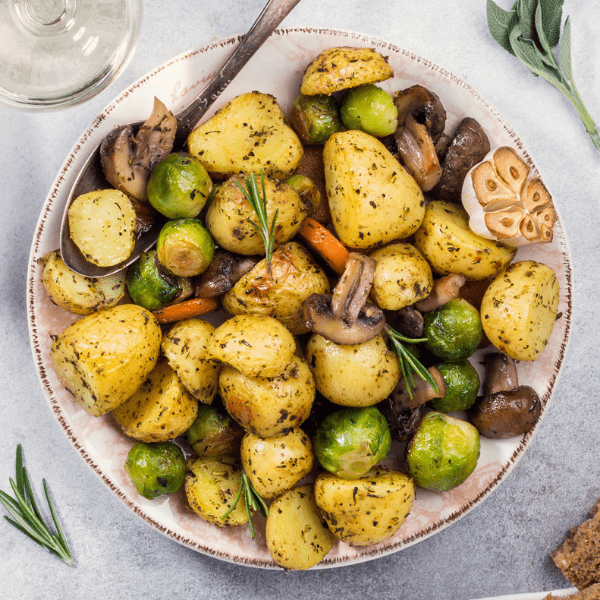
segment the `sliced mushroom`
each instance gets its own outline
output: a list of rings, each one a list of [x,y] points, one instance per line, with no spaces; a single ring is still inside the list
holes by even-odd
[[[245,256],[239,256],[220,248],[215,251],[212,262],[209,266],[196,281],[195,292],[195,296],[199,298],[213,298],[223,295],[233,287],[235,283],[254,267],[259,261],[261,257]]]
[[[349,253],[345,270],[331,295],[311,294],[303,303],[303,315],[308,329],[323,336],[336,343],[343,344],[360,344],[372,339],[382,331],[385,324],[385,316],[380,308],[366,301],[371,289],[375,266],[375,259],[356,253]]]
[[[443,397],[446,393],[447,386],[441,372],[435,367],[429,367],[427,370],[432,377],[438,389],[437,392],[430,383],[417,376],[414,377],[414,386],[411,385],[411,393],[409,393],[405,378],[401,378],[390,397],[397,411],[412,410],[430,400]]]
[[[394,135],[397,145],[399,156],[409,172],[415,179],[423,191],[428,191],[435,187],[441,176],[442,172],[435,144],[441,137],[445,128],[446,113],[437,95],[420,85],[415,85],[396,94],[394,101],[398,110],[398,119],[399,125]]]
[[[166,107],[161,101],[155,98],[152,114],[134,136],[133,127],[129,125],[118,127],[103,140],[100,149],[101,164],[106,178],[113,186],[136,200],[143,201],[147,200],[146,187],[151,170],[161,160],[170,153],[173,148],[177,126],[177,119]]]
[[[436,146],[440,159],[442,174],[439,181],[430,195],[435,198],[447,201],[460,202],[463,183],[468,172],[471,168],[484,159],[490,150],[489,139],[480,124],[474,118],[466,117],[458,125],[445,150],[440,155],[439,142]]]
[[[423,416],[426,410],[426,405],[423,404],[414,409],[402,410],[398,409],[394,403],[392,397],[387,398],[376,406],[386,419],[393,439],[399,442],[405,442],[409,440],[416,431]]]
[[[386,320],[390,325],[394,329],[400,334],[410,338],[422,338],[424,331],[424,318],[421,312],[413,306],[405,306],[401,309],[393,311],[386,316]]]
[[[468,414],[470,422],[476,427],[481,434],[488,438],[499,439],[509,438],[526,433],[535,425],[541,413],[541,404],[538,394],[529,386],[519,385],[516,364],[514,360],[500,353],[493,353],[486,356],[486,378],[484,386],[485,395],[479,398]]]
[[[438,308],[453,299],[459,297],[460,288],[466,283],[466,279],[463,275],[457,274],[449,274],[434,281],[431,294],[425,299],[416,303],[415,307],[422,312],[429,312]]]

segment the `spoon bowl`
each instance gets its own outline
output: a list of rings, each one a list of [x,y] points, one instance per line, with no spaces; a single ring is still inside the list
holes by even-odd
[[[212,105],[283,20],[301,0],[269,0],[251,28],[221,68],[189,105],[176,115],[178,123],[174,146],[174,150],[183,148],[189,134]],[[125,268],[135,261],[141,253],[151,248],[156,241],[165,219],[158,216],[151,227],[139,235],[131,255],[125,261],[110,267],[100,267],[87,261],[71,239],[68,218],[68,209],[75,198],[85,193],[111,187],[104,175],[100,160],[100,148],[98,147],[91,154],[81,170],[69,194],[62,217],[60,235],[60,250],[63,261],[72,270],[84,276],[96,278],[109,276]],[[131,123],[134,131],[142,125],[142,121]]]

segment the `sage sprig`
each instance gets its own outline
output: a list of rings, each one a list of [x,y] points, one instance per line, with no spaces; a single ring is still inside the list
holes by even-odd
[[[4,517],[8,522],[39,545],[58,557],[70,566],[74,566],[74,561],[69,548],[50,497],[49,491],[45,478],[43,482],[44,492],[56,532],[52,532],[50,528],[45,522],[38,508],[29,479],[27,471],[23,464],[22,448],[19,443],[16,454],[16,483],[11,477],[9,480],[14,494],[14,498],[0,489],[0,502],[10,516]]]
[[[571,56],[571,28],[568,16],[561,34],[563,0],[517,0],[509,11],[502,10],[493,0],[487,0],[487,18],[490,34],[497,43],[520,60],[535,76],[540,76],[548,81],[564,94],[576,109],[595,148],[600,150],[600,133],[598,127],[587,110],[578,92],[574,81]],[[558,46],[558,58],[554,50]]]
[[[221,518],[223,520],[227,518],[234,510],[243,496],[250,530],[252,538],[256,538],[252,520],[252,512],[259,510],[266,518],[269,513],[267,505],[261,497],[255,490],[246,474],[242,471],[241,478],[241,483],[238,492],[235,497],[231,506]]]
[[[267,269],[271,275],[271,260],[273,251],[275,244],[275,226],[279,211],[277,208],[269,225],[267,210],[267,205],[264,175],[261,169],[262,197],[259,190],[254,173],[244,178],[246,189],[236,181],[239,188],[244,195],[254,211],[259,222],[257,223],[251,219],[248,219],[249,223],[257,230],[263,242],[265,250]]]
[[[415,355],[406,348],[405,344],[410,343],[418,343],[427,341],[427,338],[410,338],[402,335],[386,324],[386,330],[398,356],[400,362],[401,374],[406,385],[409,396],[412,400],[412,391],[415,387],[414,373],[423,380],[429,383],[436,392],[440,392],[437,384],[424,365],[417,359]]]

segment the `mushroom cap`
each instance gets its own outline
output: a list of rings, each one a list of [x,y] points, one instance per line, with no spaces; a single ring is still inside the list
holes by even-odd
[[[463,183],[462,202],[470,217],[469,224],[470,228],[481,236],[499,241],[510,246],[517,247],[532,243],[544,243],[551,242],[553,238],[553,228],[557,218],[551,196],[539,176],[531,177],[531,169],[517,154],[511,147],[499,147],[490,151],[486,157],[469,171]]]

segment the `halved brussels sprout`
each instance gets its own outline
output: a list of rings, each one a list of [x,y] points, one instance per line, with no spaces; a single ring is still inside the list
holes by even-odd
[[[388,424],[382,413],[375,407],[342,409],[328,415],[317,430],[314,440],[314,452],[322,467],[334,474],[345,479],[359,479],[377,463],[386,458],[391,446],[391,436]]]
[[[203,457],[216,457],[229,454],[235,454],[239,451],[241,440],[245,433],[242,427],[235,422],[227,413],[224,408],[211,405],[199,405],[197,417],[186,433],[188,441],[197,455]]]
[[[304,144],[322,144],[334,133],[340,130],[341,126],[337,103],[334,97],[329,95],[306,96],[301,94],[293,101],[290,111],[290,123]]]
[[[181,277],[193,277],[199,275],[206,270],[213,258],[215,246],[212,236],[198,219],[190,218],[168,221],[161,230],[157,242],[157,255],[160,262],[169,272]]]

